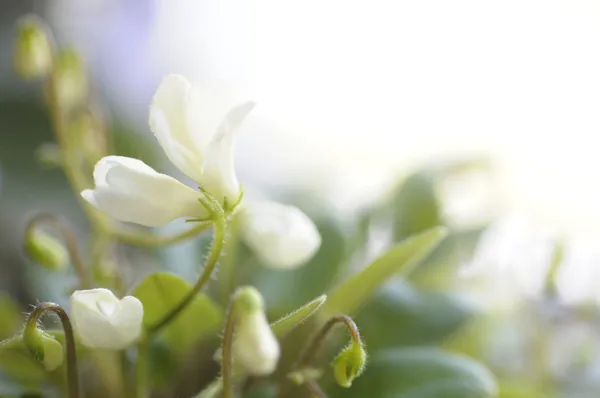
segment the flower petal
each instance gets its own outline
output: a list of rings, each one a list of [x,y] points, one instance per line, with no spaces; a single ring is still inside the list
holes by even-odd
[[[178,218],[185,217],[201,217],[206,215],[204,210],[197,201],[198,193],[171,177],[159,173],[139,160],[135,159],[115,156],[108,156],[100,160],[95,167],[94,174],[96,185],[95,190],[85,190],[80,194],[93,206],[122,221],[135,223],[147,226],[157,226],[166,224]]]
[[[245,369],[248,372],[254,375],[267,375],[273,373],[276,368],[280,355],[280,349],[279,344],[270,327],[265,315],[261,310],[253,314],[239,317],[236,336],[234,341],[233,348],[234,356]]]
[[[149,121],[150,127],[169,159],[183,172],[191,178],[197,181],[202,172],[202,148],[200,142],[196,140],[188,122],[190,109],[190,96],[192,92],[192,86],[184,77],[177,75],[168,75],[163,79],[156,92],[151,105]],[[205,133],[213,135],[213,130]]]
[[[109,318],[112,325],[118,330],[120,338],[124,347],[128,346],[140,337],[142,330],[142,323],[144,312],[143,305],[138,298],[131,296],[125,296],[118,304],[113,313]]]
[[[100,348],[111,349],[119,338],[118,332],[113,328],[108,319],[98,308],[97,303],[103,301],[119,301],[110,290],[104,289],[91,289],[93,290],[76,291],[71,295],[70,302],[71,309],[70,316],[74,330],[78,337],[84,345],[92,348]]]
[[[309,260],[319,249],[321,242],[321,237],[315,225],[309,217],[296,207],[273,202],[257,202],[248,204],[241,212],[241,227],[242,237],[264,263],[272,268],[291,269],[295,268]]]
[[[234,135],[241,125],[244,119],[256,104],[252,102],[246,102],[230,110],[221,123],[217,132],[208,146],[204,166],[202,178],[200,182],[201,186],[220,200],[227,198],[230,202],[235,202],[240,194],[239,183],[235,174],[234,161],[235,146]]]

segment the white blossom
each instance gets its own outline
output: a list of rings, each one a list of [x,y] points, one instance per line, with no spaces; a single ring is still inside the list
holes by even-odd
[[[176,75],[168,75],[158,88],[150,108],[150,127],[170,160],[183,172],[218,200],[232,204],[240,198],[240,187],[234,171],[234,136],[246,115],[255,107],[253,102],[235,102],[230,92],[218,83],[195,88],[183,77]],[[203,216],[204,210],[197,200],[200,194],[171,177],[157,172],[139,160],[109,155],[98,162],[94,171],[95,189],[82,191],[82,196],[92,205],[119,220],[149,226],[164,225],[177,218]]]
[[[280,355],[280,349],[279,344],[270,327],[265,314],[263,310],[257,310],[247,314],[242,313],[239,317],[236,330],[237,330],[233,346],[233,350],[234,358],[243,366],[245,370],[254,375],[267,375],[272,373],[276,368]]]
[[[96,289],[75,291],[70,298],[71,311],[70,315],[75,332],[82,344],[90,348],[114,350],[121,350],[135,342],[141,336],[144,310],[141,302],[133,296],[127,296],[120,300],[108,289],[100,288]]]
[[[253,250],[266,266],[279,269],[293,269],[308,261],[317,251],[321,244],[321,237],[313,221],[297,207],[269,201],[259,201],[257,202],[248,202],[240,214],[241,220],[241,233],[244,240]]]

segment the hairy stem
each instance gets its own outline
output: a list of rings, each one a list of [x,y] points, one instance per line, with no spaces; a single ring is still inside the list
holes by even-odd
[[[236,314],[235,301],[232,301],[229,309],[224,332],[222,342],[222,369],[221,369],[223,388],[223,398],[234,398],[233,389],[233,355],[232,351],[233,345],[233,339],[235,326]]]
[[[148,329],[148,334],[155,334],[161,329],[177,317],[179,313],[187,307],[210,279],[220,257],[224,245],[226,230],[226,217],[223,209],[210,195],[206,195],[202,200],[207,200],[208,204],[212,207],[213,213],[214,236],[211,251],[206,261],[203,272],[197,282],[189,293],[166,315],[159,321]]]
[[[43,302],[38,304],[30,314],[27,320],[26,328],[36,328],[38,319],[47,311],[53,312],[58,315],[64,331],[66,348],[67,366],[68,396],[70,398],[79,398],[79,383],[77,371],[77,366],[76,349],[72,325],[66,312],[57,304],[49,302]]]
[[[362,345],[362,343],[358,329],[352,318],[346,315],[337,315],[329,319],[312,339],[303,353],[298,363],[300,368],[304,368],[310,364],[316,355],[329,333],[336,324],[342,323],[348,328],[353,342],[359,345]]]

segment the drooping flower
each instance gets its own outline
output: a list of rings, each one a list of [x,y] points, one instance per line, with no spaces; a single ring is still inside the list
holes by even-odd
[[[243,287],[238,289],[234,298],[238,316],[235,339],[233,345],[233,354],[236,361],[249,373],[255,375],[267,375],[272,373],[276,368],[280,355],[280,350],[279,343],[271,329],[265,314],[264,306],[264,302],[259,292],[254,287]]]
[[[234,168],[234,136],[247,114],[254,108],[254,103],[245,101],[235,102],[232,96],[216,84],[196,89],[183,77],[176,75],[168,75],[158,88],[150,108],[150,127],[170,160],[184,173],[224,204],[230,205],[237,202],[241,194]],[[171,177],[157,172],[140,160],[109,155],[98,162],[94,171],[95,189],[82,191],[82,196],[95,207],[120,220],[148,226],[160,226],[182,217],[198,217],[207,216],[197,201],[200,194]]]
[[[127,296],[120,300],[108,289],[99,288],[97,289],[75,291],[70,297],[71,311],[71,318],[74,330],[81,342],[87,347],[100,349],[119,350],[123,349],[135,342],[140,336],[142,331],[143,309],[142,303],[136,298],[132,296]]]
[[[308,261],[317,251],[321,244],[321,237],[313,221],[297,207],[269,201],[261,201],[257,202],[248,202],[240,214],[241,220],[240,225],[242,237],[258,256],[263,263],[270,267],[280,269],[293,269]]]

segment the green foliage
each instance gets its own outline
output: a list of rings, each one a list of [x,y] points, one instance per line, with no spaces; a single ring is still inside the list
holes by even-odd
[[[475,361],[463,356],[448,353],[436,348],[417,348],[398,348],[381,351],[372,356],[365,372],[360,378],[356,379],[352,389],[345,393],[336,390],[330,397],[383,397],[416,398],[489,398],[497,397],[497,387],[493,375],[486,369]]]
[[[391,201],[394,239],[397,242],[416,234],[438,225],[443,225],[439,200],[438,200],[431,172],[423,171],[412,174],[402,183],[395,193]]]
[[[359,308],[374,292],[381,284],[400,272],[405,274],[409,272],[415,267],[443,240],[447,233],[444,227],[436,227],[402,242],[377,259],[367,267],[358,273],[352,276],[328,294],[328,300],[321,311],[325,318],[337,314],[354,314]]]
[[[190,305],[179,314],[177,318],[162,330],[161,336],[171,349],[179,353],[183,353],[198,342],[211,337],[219,331],[224,317],[223,311],[206,295],[200,294],[195,297]],[[189,283],[174,275],[166,273],[153,273],[145,278],[134,290],[132,295],[138,298],[144,306],[144,327],[148,328],[159,321],[176,305],[185,297],[192,287]]]
[[[328,296],[324,295],[321,295],[303,306],[279,319],[271,324],[271,327],[275,335],[280,338],[284,336],[289,332],[301,324],[318,311],[318,310],[325,302]]]

